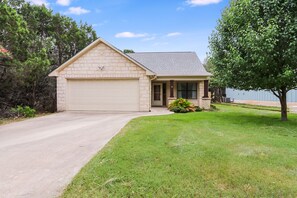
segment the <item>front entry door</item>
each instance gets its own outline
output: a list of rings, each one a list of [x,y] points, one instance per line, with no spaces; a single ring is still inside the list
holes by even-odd
[[[161,106],[163,105],[162,90],[162,83],[153,83],[152,86],[152,106]]]

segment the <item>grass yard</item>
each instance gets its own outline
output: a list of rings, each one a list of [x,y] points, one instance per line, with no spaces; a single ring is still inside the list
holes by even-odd
[[[71,198],[76,197],[297,197],[297,115],[289,114],[289,122],[280,122],[280,113],[274,111],[245,108],[227,105],[216,105],[220,110],[216,112],[205,112],[138,118],[132,121],[99,153],[86,165],[67,188],[62,196]]]
[[[276,111],[281,112],[281,108],[280,107],[270,106],[253,105],[249,104],[235,103],[227,103],[224,105],[236,106],[244,108],[254,109],[263,110]],[[288,110],[289,112],[289,109]]]

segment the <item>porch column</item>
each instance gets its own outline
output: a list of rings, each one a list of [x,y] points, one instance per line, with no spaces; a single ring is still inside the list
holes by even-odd
[[[174,101],[176,99],[174,95],[174,80],[170,80],[169,87],[170,95],[169,93],[168,101],[167,105],[168,105]]]
[[[203,98],[209,98],[208,94],[209,90],[209,80],[204,80],[204,94]]]
[[[201,105],[200,107],[204,109],[210,109],[211,99],[208,94],[209,86],[209,80],[205,80],[203,81],[204,87],[203,91],[204,93],[201,102],[203,102],[199,105]]]
[[[174,98],[174,80],[170,80],[170,98]]]

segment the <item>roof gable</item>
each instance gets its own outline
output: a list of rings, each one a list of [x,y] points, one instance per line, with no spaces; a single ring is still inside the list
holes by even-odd
[[[155,75],[155,73],[150,70],[140,63],[136,61],[136,60],[125,54],[123,52],[107,42],[101,38],[100,38],[95,41],[82,50],[70,59],[60,66],[50,73],[49,76],[58,76],[61,71],[70,65],[82,56],[87,53],[92,49],[98,45],[99,43],[103,43],[121,55],[135,64],[141,68],[145,70],[147,75]]]
[[[137,61],[144,65],[159,76],[211,76],[210,72],[207,72],[195,52],[143,52],[139,53],[129,53],[128,55]]]

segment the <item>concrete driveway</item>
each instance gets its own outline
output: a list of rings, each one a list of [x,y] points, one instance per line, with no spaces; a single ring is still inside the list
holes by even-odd
[[[168,111],[162,110],[158,110],[150,113],[117,113],[71,112],[59,113],[1,126],[0,127],[0,197],[56,197],[60,195],[63,190],[71,180],[88,161],[129,121],[134,118],[139,116],[168,114]]]

